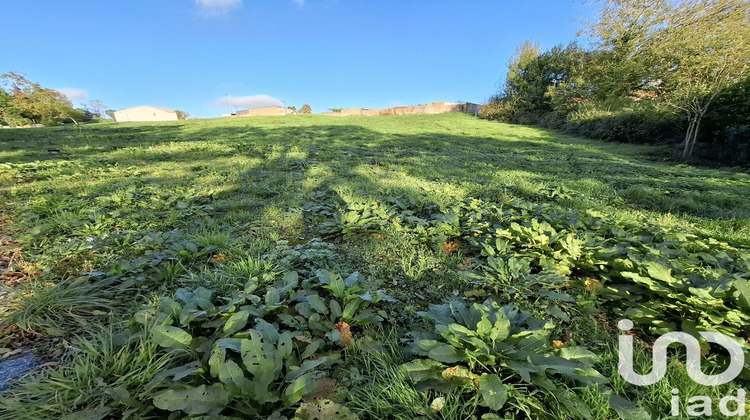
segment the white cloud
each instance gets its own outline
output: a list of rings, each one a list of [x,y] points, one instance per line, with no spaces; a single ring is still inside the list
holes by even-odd
[[[245,96],[239,97],[231,96],[227,96],[219,98],[214,102],[208,103],[212,106],[219,107],[235,106],[242,109],[278,105],[282,105],[282,100],[266,95],[252,95],[250,96]]]
[[[194,0],[196,5],[201,13],[207,16],[211,16],[222,15],[234,10],[239,9],[242,5],[243,0]]]
[[[71,101],[75,102],[79,102],[87,100],[90,94],[85,90],[74,88],[61,88],[56,90],[64,95]]]

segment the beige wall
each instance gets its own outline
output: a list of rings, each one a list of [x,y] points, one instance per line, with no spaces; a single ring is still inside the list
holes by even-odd
[[[390,115],[425,114],[458,113],[474,113],[478,112],[478,105],[470,103],[433,102],[425,105],[407,106],[375,110],[359,108],[344,109],[340,112],[336,113],[328,112],[321,115],[346,116],[367,116]]]
[[[137,121],[141,122],[156,121],[169,121],[178,120],[177,114],[173,111],[168,111],[148,106],[137,107],[129,108],[117,111],[114,112],[114,119],[118,122],[133,122]]]

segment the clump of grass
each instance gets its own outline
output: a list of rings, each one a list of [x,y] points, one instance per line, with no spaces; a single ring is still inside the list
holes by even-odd
[[[44,282],[36,280],[25,283],[10,295],[0,314],[0,324],[17,326],[22,330],[29,331],[42,332],[53,335],[64,335],[81,329],[91,324],[94,318],[106,315],[113,310],[114,303],[109,297],[103,284],[92,283],[82,279],[67,279],[54,284]]]
[[[171,286],[175,284],[178,278],[185,274],[187,270],[181,262],[177,261],[168,261],[161,264],[156,268],[156,279],[160,285],[167,286]]]
[[[191,273],[189,276],[182,279],[183,283],[192,288],[202,287],[212,291],[216,296],[230,296],[232,292],[241,288],[244,284],[242,280],[223,271],[218,271],[211,269],[205,269],[197,273]]]
[[[227,251],[232,248],[235,242],[230,234],[226,231],[210,230],[206,230],[194,235],[194,240],[199,249],[203,249],[208,248],[218,252],[219,251]]]
[[[82,339],[72,346],[62,365],[45,372],[23,378],[12,385],[12,391],[0,399],[0,420],[106,418],[111,413],[120,412],[138,418],[149,415],[153,408],[150,399],[161,384],[158,374],[174,365],[177,360],[176,354],[160,352],[158,345],[149,338],[148,328],[131,339],[110,327],[101,327],[89,338]]]
[[[354,367],[347,392],[347,406],[354,412],[366,418],[389,418],[403,420],[418,418],[433,419],[461,419],[474,418],[478,400],[476,393],[465,394],[459,389],[442,392],[416,390],[406,372],[401,366],[405,359],[399,348],[396,333],[392,332],[378,337],[381,341],[376,345],[354,351],[349,361]],[[433,405],[438,399],[443,400],[438,404]]]
[[[228,273],[234,276],[247,279],[257,276],[264,273],[272,273],[277,271],[278,267],[271,261],[265,260],[257,256],[255,257],[249,256],[241,260],[231,262],[227,268]]]

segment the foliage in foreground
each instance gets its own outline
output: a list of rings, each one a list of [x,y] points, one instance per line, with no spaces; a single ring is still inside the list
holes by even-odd
[[[665,413],[674,386],[684,395],[721,395],[723,391],[691,387],[674,351],[668,377],[657,386],[641,389],[626,384],[616,373],[616,335],[610,328],[620,316],[638,320],[637,366],[649,370],[648,342],[666,329],[728,331],[744,338],[747,267],[747,206],[740,198],[748,185],[744,174],[643,162],[638,148],[566,138],[548,140],[540,130],[494,124],[454,115],[360,120],[356,129],[347,118],[324,123],[313,117],[277,128],[277,121],[194,121],[128,128],[84,127],[79,134],[66,136],[66,129],[39,130],[40,140],[25,131],[0,146],[10,163],[0,165],[3,198],[11,201],[26,260],[38,277],[13,297],[14,307],[3,315],[45,338],[57,331],[69,357],[59,366],[20,381],[1,403],[0,417],[45,419],[64,416],[199,417],[214,414],[241,417],[274,415],[304,418],[378,418],[565,417],[581,416],[602,419],[639,415],[638,406],[657,418]],[[79,339],[97,343],[97,324],[113,323],[117,361],[87,358]],[[551,360],[552,368],[523,375],[513,367],[523,336],[536,337],[531,357]],[[162,376],[121,368],[133,364],[133,350],[146,342]],[[301,376],[302,397],[298,402],[290,374],[323,358],[327,360]],[[482,314],[478,323],[447,311],[459,303]],[[47,157],[43,148],[57,141],[69,142],[62,157]],[[39,410],[23,410],[31,392],[46,397]],[[107,368],[86,373],[68,369],[87,360]],[[264,349],[270,356],[255,363],[241,345]],[[456,135],[436,131],[437,121],[474,134]],[[422,381],[407,368],[422,363],[433,379]],[[72,304],[56,306],[48,293],[56,288]],[[720,353],[703,363],[707,371],[723,366]],[[592,376],[571,377],[569,367],[573,365]],[[389,304],[375,289],[382,289],[400,301]],[[263,392],[256,392],[253,381],[271,380]],[[436,312],[446,314],[436,322],[418,315]],[[583,345],[598,357],[579,360]],[[439,343],[438,361],[425,339]],[[111,307],[97,311],[86,307],[103,301]],[[228,403],[220,407],[204,400],[207,395]],[[493,329],[478,331],[485,314]],[[325,272],[360,273],[343,279]],[[190,396],[195,404],[183,405],[179,396]],[[358,326],[358,313],[372,323]],[[460,357],[447,363],[443,353]],[[380,326],[392,334],[377,335]]]

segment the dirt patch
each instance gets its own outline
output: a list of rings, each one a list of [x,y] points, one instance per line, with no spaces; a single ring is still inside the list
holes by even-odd
[[[20,244],[8,235],[5,221],[0,219],[0,289],[7,288],[14,288],[29,278],[33,272],[30,266],[24,261]]]
[[[4,286],[10,288],[15,288],[27,278],[29,273],[22,269],[18,272],[17,267],[22,267],[26,265],[23,259],[20,248],[12,248],[13,243],[10,238],[0,236],[0,287]]]

